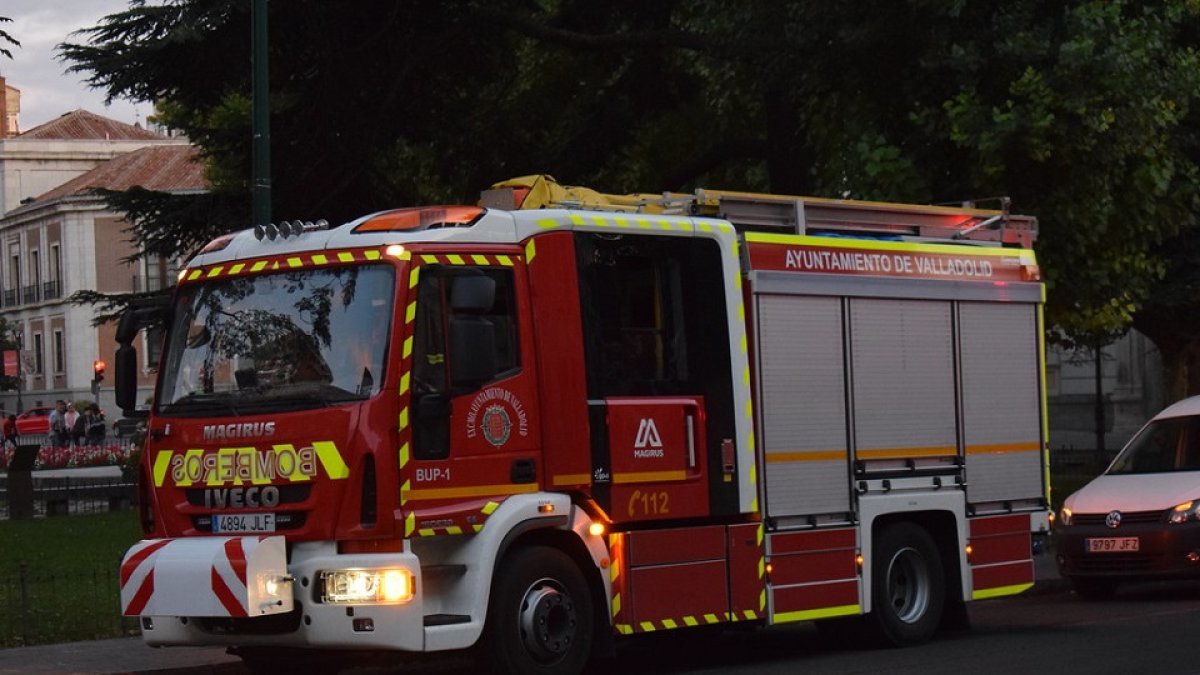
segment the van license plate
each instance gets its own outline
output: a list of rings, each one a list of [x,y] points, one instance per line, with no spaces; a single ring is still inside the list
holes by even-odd
[[[1139,539],[1136,537],[1117,537],[1113,538],[1090,538],[1086,539],[1086,545],[1088,553],[1110,553],[1135,552],[1139,551]]]
[[[252,514],[213,514],[212,531],[214,533],[275,532],[275,513],[254,513]]]

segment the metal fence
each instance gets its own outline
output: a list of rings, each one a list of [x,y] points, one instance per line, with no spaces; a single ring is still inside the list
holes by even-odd
[[[89,572],[66,573],[37,569],[27,563],[21,563],[17,576],[0,577],[0,648],[6,648],[49,643],[110,638],[139,634],[137,617],[121,617],[119,594],[118,567],[117,563]]]
[[[61,516],[131,509],[136,495],[136,483],[131,479],[121,477],[109,478],[95,478],[63,477],[41,478],[34,471],[29,479],[30,488],[25,500],[31,499],[32,517]],[[22,507],[12,505],[22,492],[18,487],[20,479],[15,475],[0,475],[0,520],[8,519],[14,512],[21,513]]]

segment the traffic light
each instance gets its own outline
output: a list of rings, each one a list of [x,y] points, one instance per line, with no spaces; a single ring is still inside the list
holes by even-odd
[[[96,360],[93,365],[94,375],[93,381],[98,383],[104,379],[106,365],[103,360]]]

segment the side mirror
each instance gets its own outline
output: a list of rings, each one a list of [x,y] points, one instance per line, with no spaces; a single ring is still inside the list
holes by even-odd
[[[137,417],[137,373],[138,367],[136,349],[126,342],[121,344],[116,351],[114,374],[116,402],[126,417]]]

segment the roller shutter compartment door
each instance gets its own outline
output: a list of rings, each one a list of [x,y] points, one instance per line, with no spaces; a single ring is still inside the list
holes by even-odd
[[[843,351],[842,300],[830,297],[770,295],[758,297],[758,369],[761,385],[762,439],[765,456],[766,502],[768,516],[779,517],[844,512],[850,510],[850,496]]]

